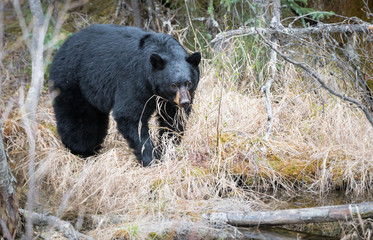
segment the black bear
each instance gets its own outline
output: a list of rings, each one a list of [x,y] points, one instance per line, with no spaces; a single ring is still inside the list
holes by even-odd
[[[157,114],[161,131],[158,136],[165,134],[179,138],[183,131],[183,124],[174,120],[180,107],[189,115],[193,98],[199,79],[199,64],[202,56],[197,52],[189,55],[176,39],[167,34],[149,32],[136,27],[107,25],[91,25],[69,37],[56,53],[50,68],[50,87],[56,96],[53,102],[54,111],[57,122],[57,130],[63,143],[72,153],[85,157],[93,155],[98,151],[107,133],[109,115],[111,109],[119,131],[128,142],[130,146],[143,166],[148,166],[153,159],[159,159],[161,151],[156,149],[154,142],[149,137],[148,121],[157,108],[157,98],[163,99],[166,103]]]

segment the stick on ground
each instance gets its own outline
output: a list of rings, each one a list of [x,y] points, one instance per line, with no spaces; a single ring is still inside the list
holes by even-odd
[[[261,226],[287,225],[294,224],[316,223],[325,222],[344,221],[353,219],[360,215],[363,218],[373,218],[373,202],[365,202],[367,203],[332,206],[330,206],[307,208],[281,210],[266,212],[237,212],[215,213],[209,213],[208,219],[213,222],[223,222],[231,225],[240,227]]]
[[[19,212],[26,218],[30,219],[33,225],[44,226],[54,227],[57,231],[60,231],[64,236],[70,240],[79,240],[83,239],[92,240],[94,239],[81,233],[75,230],[71,223],[62,220],[54,216],[42,214],[34,212],[30,213],[29,211],[23,209],[19,209]]]

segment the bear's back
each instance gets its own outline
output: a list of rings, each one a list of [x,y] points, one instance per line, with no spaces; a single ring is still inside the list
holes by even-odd
[[[188,55],[178,41],[168,34],[149,32],[136,27],[100,24],[93,25],[81,30],[69,37],[57,52],[54,58],[50,71],[50,79],[54,84],[51,89],[55,88],[64,89],[79,89],[92,105],[104,112],[110,111],[114,102],[114,98],[118,85],[125,86],[124,91],[131,91],[136,92],[143,88],[152,71],[150,61],[150,57],[154,52],[171,62],[184,61]]]

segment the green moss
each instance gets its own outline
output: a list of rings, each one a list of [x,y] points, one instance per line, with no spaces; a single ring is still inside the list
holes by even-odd
[[[138,235],[138,226],[133,224],[125,224],[123,227],[118,230],[112,235],[111,240],[120,240],[135,239]]]
[[[151,240],[162,240],[175,239],[176,233],[177,235],[176,231],[172,230],[166,230],[161,233],[151,232],[149,233],[146,239]]]
[[[51,131],[52,133],[53,131],[53,134],[57,135],[57,129],[55,124],[51,124],[43,122],[41,124],[42,127],[47,129]]]

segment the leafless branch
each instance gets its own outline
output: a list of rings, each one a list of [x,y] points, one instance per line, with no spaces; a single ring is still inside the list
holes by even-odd
[[[71,223],[62,220],[54,216],[42,214],[34,212],[31,212],[23,209],[19,209],[19,211],[26,219],[30,219],[30,220],[34,225],[43,226],[47,226],[52,227],[61,232],[67,239],[72,240],[80,240],[82,239],[93,240],[93,238],[83,234],[75,230]]]
[[[44,51],[46,51],[45,57],[45,61],[44,61],[47,65],[50,61],[51,57],[54,50],[54,47],[61,39],[59,35],[61,31],[62,26],[68,16],[68,11],[75,8],[83,5],[87,3],[89,1],[87,0],[83,0],[71,2],[71,0],[67,0],[64,4],[62,10],[58,12],[58,17],[55,24],[53,33],[52,38],[50,42],[44,46]]]
[[[29,153],[28,172],[29,180],[28,184],[27,203],[28,210],[32,212],[33,210],[35,189],[35,160],[36,138],[35,134],[36,130],[36,112],[40,95],[41,93],[44,81],[44,64],[43,59],[44,45],[44,41],[49,22],[52,12],[52,7],[48,6],[48,11],[44,16],[40,0],[30,0],[30,7],[33,18],[33,30],[31,46],[30,50],[32,62],[32,76],[30,89],[28,91],[26,101],[23,102],[23,94],[20,94],[20,107],[22,114],[22,119],[27,134],[29,145]],[[32,222],[27,218],[26,225],[26,234],[29,239],[32,235]]]
[[[265,94],[265,100],[267,112],[267,131],[264,138],[265,141],[268,141],[270,135],[272,130],[273,118],[271,99],[271,89],[272,83],[276,80],[277,76],[276,75],[277,71],[276,66],[277,59],[277,55],[276,51],[272,50],[271,49],[270,56],[270,61],[269,65],[270,71],[270,75],[269,79],[266,83],[262,88],[262,92],[266,93]],[[273,16],[271,22],[271,27],[277,29],[280,23],[280,1],[278,0],[273,0]],[[270,36],[271,40],[271,48],[276,49],[277,49],[278,43],[277,35],[273,34]]]
[[[0,231],[1,229],[0,233],[2,233],[3,237],[4,237],[9,240],[12,240],[13,239],[9,230],[4,220],[0,217],[0,228],[1,226]]]
[[[27,112],[29,113],[32,120],[35,120],[36,112],[37,107],[39,98],[41,93],[44,81],[44,63],[43,59],[44,45],[44,41],[45,37],[52,11],[52,7],[50,6],[46,15],[44,16],[40,1],[41,0],[30,0],[30,5],[31,11],[33,15],[33,31],[31,48],[32,68],[32,76],[31,85],[29,90],[27,94],[26,102],[25,103]]]
[[[371,11],[369,7],[368,0],[363,0],[364,6],[363,11],[365,11],[369,20],[370,17],[373,17],[373,13]],[[370,7],[372,7],[371,5]]]
[[[222,41],[226,41],[233,37],[253,35],[259,33],[263,35],[281,34],[294,35],[316,34],[320,34],[324,32],[335,33],[340,33],[365,32],[363,33],[369,32],[369,29],[373,29],[373,25],[368,23],[362,23],[358,24],[318,24],[320,25],[304,28],[275,28],[277,29],[271,28],[267,28],[245,27],[241,28],[224,32],[217,34],[215,38],[211,42],[211,44],[216,44]]]
[[[363,104],[356,99],[346,96],[346,94],[341,93],[335,90],[331,87],[327,85],[320,75],[310,66],[306,63],[302,63],[298,62],[282,53],[281,51],[272,47],[272,43],[265,38],[259,30],[258,33],[259,37],[260,36],[264,43],[274,51],[275,51],[285,60],[299,67],[309,74],[326,90],[333,95],[338,97],[355,105],[363,111],[366,117],[372,126],[373,128],[373,118],[368,108]]]
[[[148,20],[146,24],[146,28],[149,29],[151,25],[151,29],[155,30],[154,29],[156,28],[155,25],[153,18],[153,1],[151,0],[147,0],[147,6],[148,6],[147,10],[148,16]]]
[[[20,0],[13,0],[12,3],[16,13],[22,32],[22,37],[25,43],[29,50],[31,50],[31,45],[30,41],[28,41],[30,35],[29,30],[29,29],[23,16],[19,1]]]

